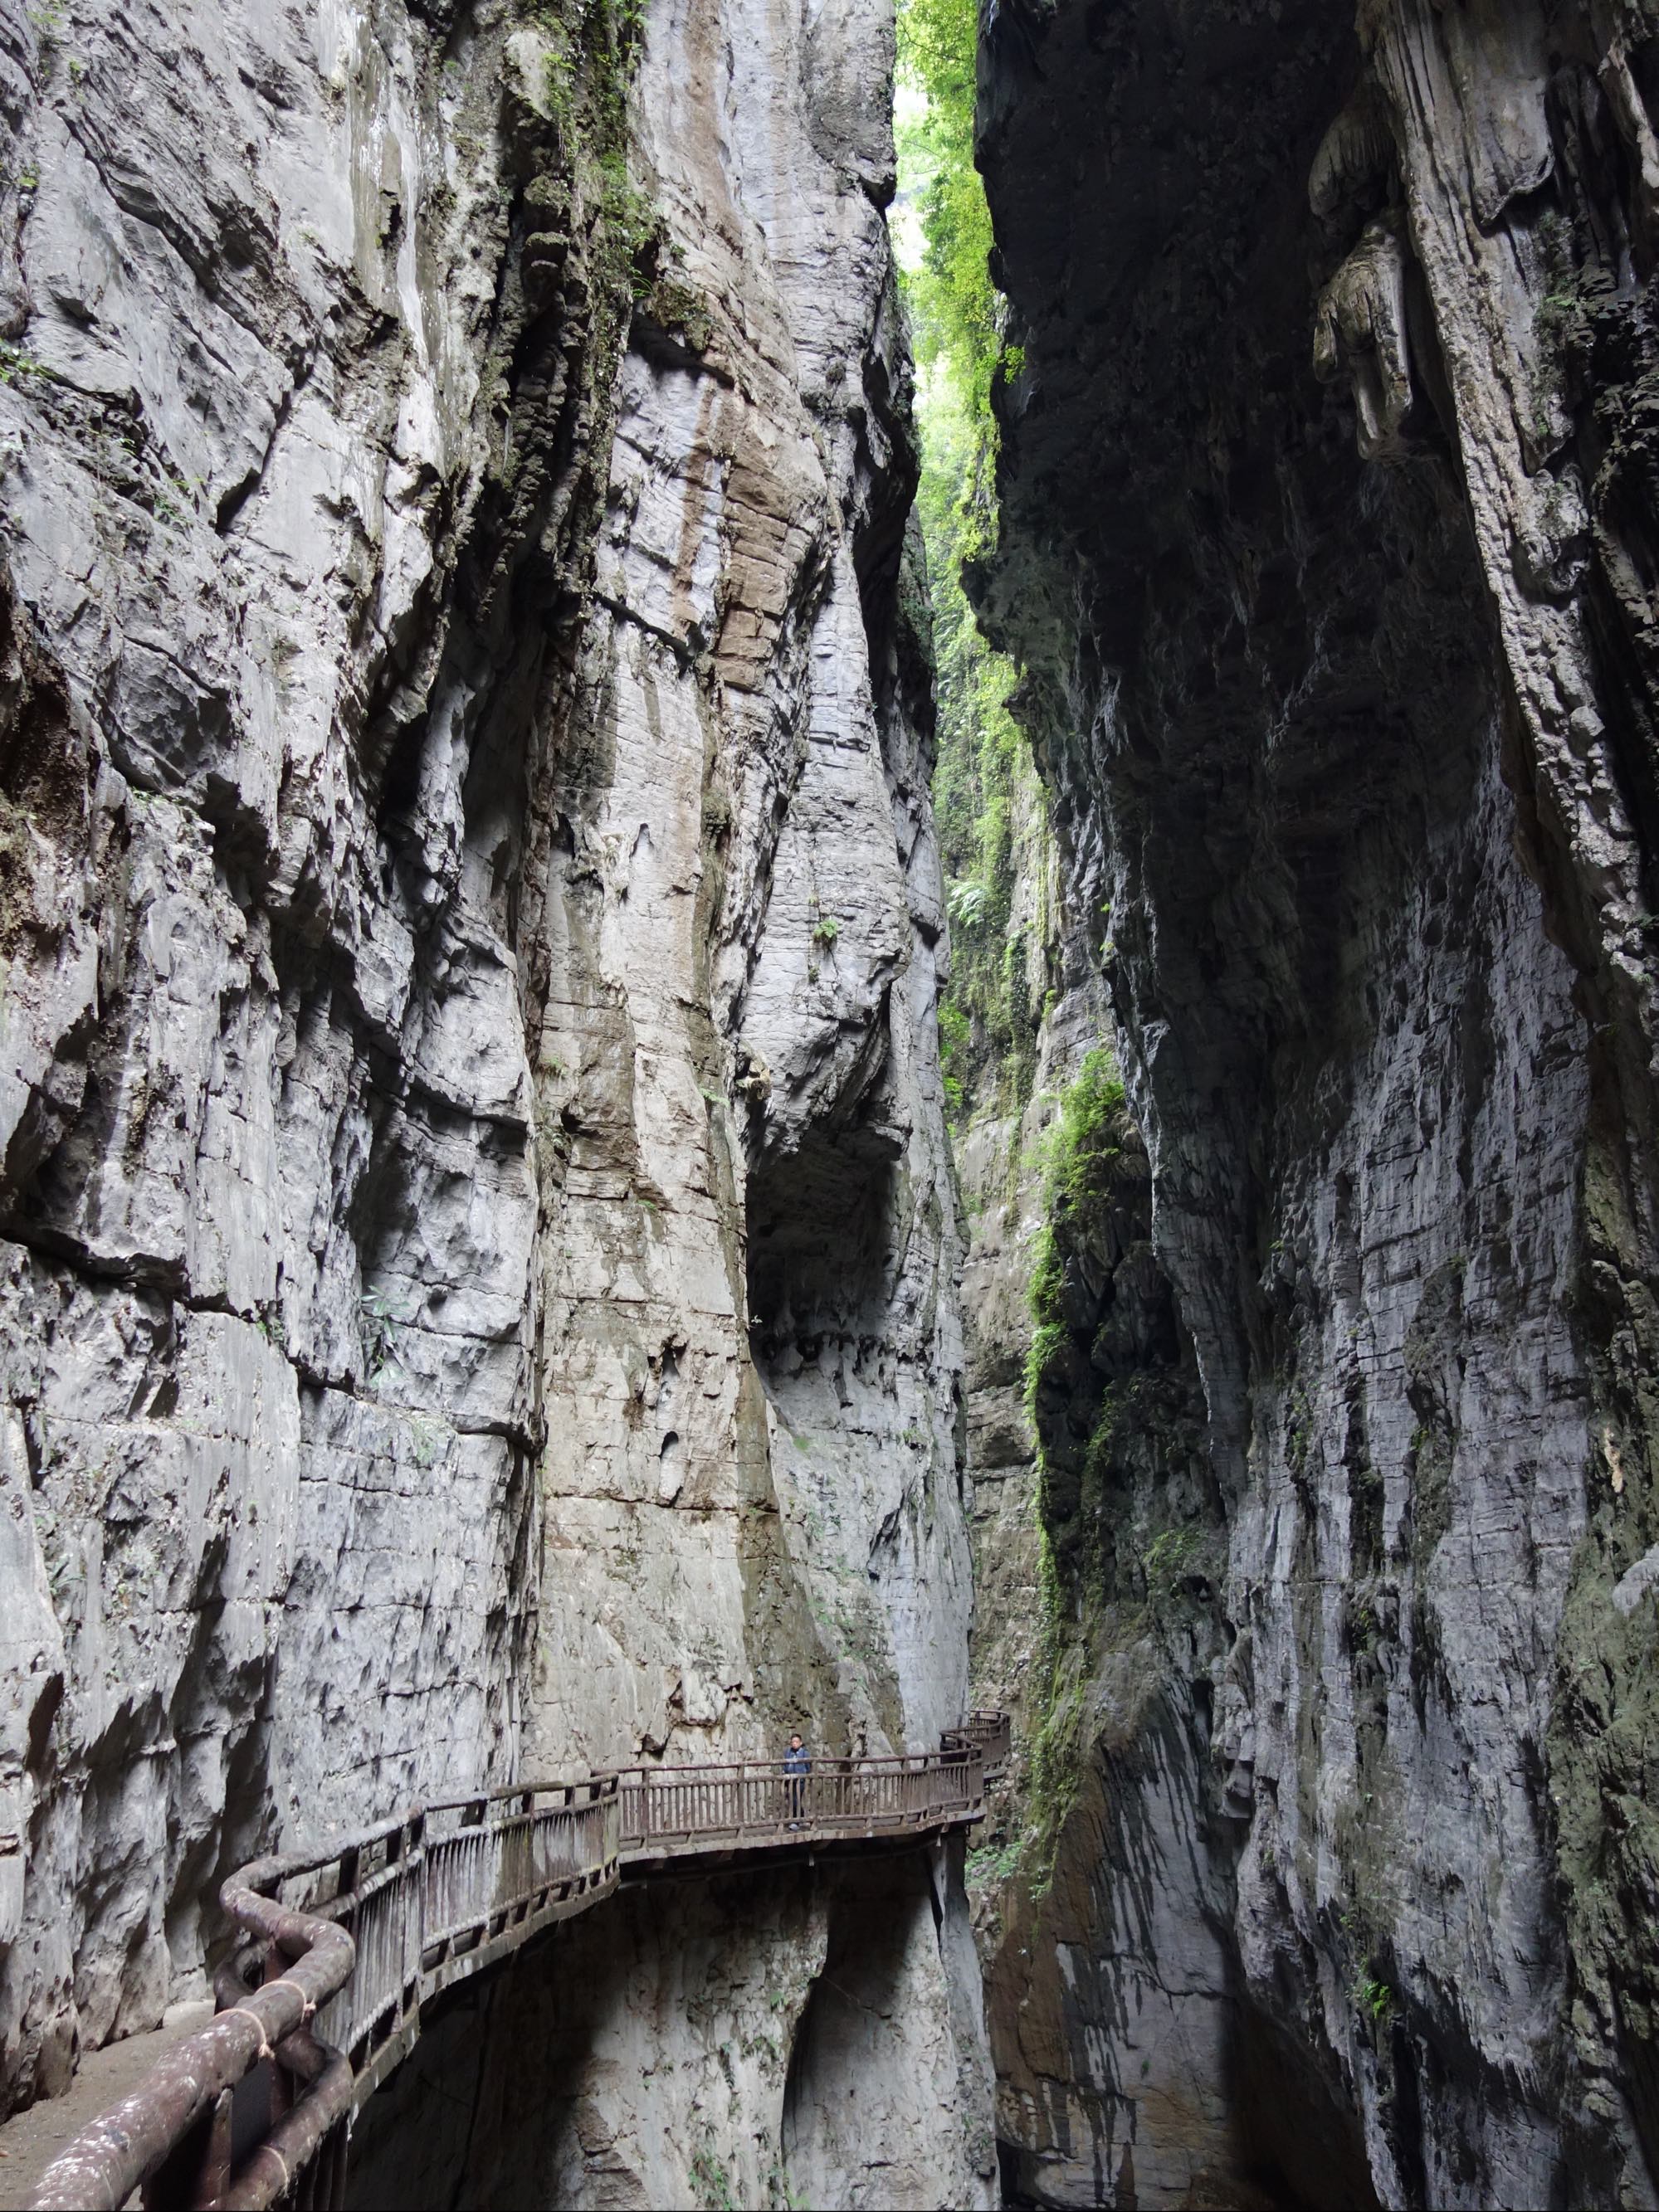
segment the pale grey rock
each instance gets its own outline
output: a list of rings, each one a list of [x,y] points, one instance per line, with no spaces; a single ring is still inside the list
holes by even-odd
[[[1633,1613],[1643,1600],[1659,1583],[1659,1546],[1655,1546],[1643,1554],[1640,1559],[1621,1577],[1612,1590],[1613,1601],[1621,1613],[1627,1617]]]
[[[562,33],[511,8],[92,6],[70,21],[3,0],[0,111],[12,141],[0,186],[0,1324],[5,1536],[0,1541],[0,2094],[8,2107],[64,2085],[78,2048],[147,2026],[203,1988],[217,1881],[242,1860],[537,1767],[769,1750],[797,1720],[826,1748],[931,1746],[964,1698],[969,1575],[955,1435],[957,1243],[933,1031],[939,909],[914,641],[898,632],[899,551],[912,481],[906,358],[880,203],[890,188],[891,16],[874,0],[808,27],[760,5],[651,9],[636,90],[633,189],[654,226],[619,273],[550,90]],[[890,2041],[951,2087],[910,2152],[922,2197],[988,2199],[988,2084],[970,1960],[907,1899]],[[625,2103],[690,2032],[668,1998],[604,2076]],[[853,2138],[822,2169],[846,2202],[874,2187]],[[650,2186],[682,2197],[698,2136],[680,2131]]]
[[[925,799],[927,763],[884,634],[870,635],[860,563],[896,584],[908,438],[890,248],[853,151],[828,154],[811,59],[826,37],[740,6],[654,10],[637,88],[643,173],[667,228],[666,260],[708,328],[695,350],[644,320],[624,367],[598,583],[613,627],[591,639],[608,750],[602,775],[561,789],[569,836],[550,878],[554,973],[540,1054],[570,1139],[544,1285],[550,1388],[569,1408],[551,1431],[536,1729],[545,1759],[719,1755],[775,1748],[781,1711],[796,1715],[824,1748],[924,1748],[963,1708],[970,1588],[954,1440],[956,1229],[933,1035],[938,870]],[[872,14],[859,67],[886,82],[891,35]]]
[[[963,1967],[945,1898],[961,1895],[961,1867],[925,1852],[854,1865],[844,1862],[629,1888],[600,1911],[555,1929],[492,1983],[472,1987],[425,2032],[412,2059],[359,2123],[353,2202],[592,2204],[629,2208],[709,2202],[782,2208],[797,2203],[905,2208],[913,2212],[988,2199],[980,2166],[994,2159],[982,2086],[958,2071],[952,1996]]]

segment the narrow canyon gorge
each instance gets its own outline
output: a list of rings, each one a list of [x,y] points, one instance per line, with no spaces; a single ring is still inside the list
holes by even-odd
[[[777,1761],[796,1732],[817,1791],[839,1776],[972,1772],[961,1807],[822,1835],[785,1778],[763,1856],[607,1848],[591,1903],[423,1995],[304,2178],[255,2183],[243,2088],[213,2106],[246,2202],[526,2207],[1659,2205],[1659,0],[0,0],[0,2208],[39,2202],[40,2126],[137,2091],[234,2000],[230,1878],[277,1853],[428,1853],[421,1812],[556,1780],[644,1775]],[[309,2014],[258,2067],[324,2096]],[[988,1768],[960,1729],[1006,1712],[1013,1748]],[[176,2157],[145,2201],[186,2203]]]

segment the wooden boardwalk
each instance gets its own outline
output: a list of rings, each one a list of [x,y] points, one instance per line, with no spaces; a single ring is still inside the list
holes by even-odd
[[[218,1981],[213,2023],[166,2051],[135,2091],[88,2125],[46,2170],[36,2200],[41,2212],[121,2207],[141,2187],[145,2207],[330,2207],[340,2203],[350,2118],[419,2038],[422,2006],[452,1984],[481,1972],[558,1920],[594,1907],[626,1880],[774,1856],[934,1838],[981,1817],[987,1778],[1000,1772],[1010,1742],[1006,1715],[977,1711],[933,1753],[855,1760],[814,1759],[805,1773],[780,1760],[615,1771],[571,1782],[526,1784],[423,1808],[323,1851],[261,1859],[225,1883],[220,1899],[246,1941]]]

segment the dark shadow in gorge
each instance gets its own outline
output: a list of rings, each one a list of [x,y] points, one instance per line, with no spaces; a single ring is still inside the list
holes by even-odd
[[[945,1980],[951,1908],[961,1905],[960,1870],[924,1850],[907,1849],[769,1867],[740,1875],[658,1877],[625,1888],[433,2005],[416,2050],[361,2115],[352,2142],[347,2202],[355,2208],[639,2206],[696,2202],[851,2202],[854,2178],[879,2169],[895,2202],[929,2203],[928,2145],[941,2122],[955,2126],[957,2057]]]
[[[1378,2201],[1367,2166],[1362,2134],[1353,2114],[1336,2103],[1327,2081],[1280,2026],[1249,2001],[1239,1978],[1234,1990],[1224,2059],[1224,2077],[1237,2140],[1237,2169],[1241,2180],[1278,2212],[1375,2212]]]
[[[755,1351],[763,1367],[785,1352],[790,1343],[830,1331],[857,1334],[860,1318],[877,1328],[892,1258],[896,1174],[894,1149],[881,1135],[860,1130],[837,1136],[814,1130],[795,1152],[763,1160],[749,1180],[747,1208],[749,1309]]]
[[[1488,1990],[1504,1985],[1509,1956],[1547,1955],[1545,1853],[1516,1874],[1516,1932],[1499,1940],[1462,1899],[1487,1814],[1463,1776],[1519,1774],[1511,1835],[1546,1830],[1534,1759],[1489,1731],[1491,1650],[1468,1631],[1476,1582],[1500,1579],[1468,1533],[1475,1518],[1544,1525],[1552,1509],[1530,1467],[1570,1463],[1581,1386],[1557,1284],[1583,1137],[1581,1036],[1506,771],[1489,612],[1419,278],[1405,272],[1417,398],[1386,464],[1359,459],[1350,402],[1318,381],[1311,353],[1321,291],[1397,181],[1356,137],[1337,197],[1316,216],[1308,179],[1361,69],[1348,15],[1288,0],[1268,38],[1247,11],[1144,0],[1038,12],[1013,3],[988,32],[980,85],[981,148],[1020,367],[1000,388],[1001,541],[969,580],[996,639],[1024,668],[1018,704],[1049,789],[1077,911],[1105,917],[1100,959],[1158,1188],[1133,1240],[1105,1219],[1061,1252],[1054,1347],[1035,1393],[1066,1662],[1055,1671],[1046,1778],[1060,1831],[1047,1899],[1009,1913],[989,1980],[1004,2130],[1028,2195],[1134,2203],[1259,2179],[1270,2201],[1365,2202],[1358,2109],[1386,2193],[1420,2203],[1462,2150],[1531,2126],[1496,2032],[1470,2038],[1445,1960],[1486,1950]],[[1173,1303],[1175,1362],[1103,1336],[1131,1240],[1146,1243],[1146,1286]],[[1527,1438],[1504,1466],[1439,1410],[1467,1389],[1485,1433]],[[1518,1549],[1508,1581],[1527,1617],[1537,1569]],[[1464,2180],[1473,2199],[1503,2193],[1497,2164]],[[1467,1932],[1424,1932],[1429,1897]]]

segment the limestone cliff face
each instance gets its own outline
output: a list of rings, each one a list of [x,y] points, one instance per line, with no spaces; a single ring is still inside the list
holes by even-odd
[[[386,2096],[370,2102],[354,2139],[352,2199],[368,2212],[386,2203],[629,2207],[837,2205],[915,2208],[998,2201],[976,2162],[994,2156],[988,2109],[965,2106],[959,2072],[963,1993],[978,1986],[959,1869],[914,1852],[884,1859],[624,1890],[611,1915],[574,1923],[545,1961],[531,1955],[460,2001],[428,2029]]]
[[[1654,1237],[1651,521],[1656,24],[1639,6],[1377,4],[1184,9],[1123,3],[995,10],[981,47],[981,141],[1018,365],[1003,392],[1002,545],[979,584],[995,637],[1027,663],[1026,704],[1083,917],[1109,909],[1098,958],[1152,1170],[1151,1233],[1176,1327],[1127,1423],[1118,1345],[1097,1265],[1073,1254],[1069,1378],[1039,1410],[1045,1433],[1083,1469],[1054,1512],[1080,1754],[1048,1893],[1015,1904],[992,1979],[1004,2132],[1022,2189],[1046,2202],[1176,2203],[1206,2191],[1423,2203],[1650,2202],[1659,2184],[1653,2002]]]
[[[538,1051],[557,1182],[543,1274],[551,1423],[535,1726],[548,1758],[747,1753],[774,1741],[779,1712],[800,1711],[826,1748],[921,1747],[963,1709],[969,1583],[953,1429],[959,1346],[951,1280],[957,1250],[933,1032],[941,896],[927,801],[926,675],[900,598],[904,523],[914,481],[905,360],[884,216],[892,183],[888,98],[892,36],[879,11],[832,11],[810,37],[784,12],[689,5],[653,12],[636,92],[641,184],[659,216],[673,325],[638,312],[625,364],[595,593],[606,619],[591,635],[597,753],[561,765],[556,796],[567,826],[551,859],[550,987]]]
[[[925,648],[903,547],[914,465],[889,246],[890,17],[878,3],[807,22],[783,8],[409,6],[40,9],[0,4],[0,1314],[6,1391],[0,1421],[0,2094],[8,2107],[63,2085],[79,2047],[142,2027],[201,1984],[216,1881],[245,1857],[532,1767],[762,1750],[798,1721],[827,1749],[922,1745],[961,1709],[969,1592],[957,1433],[956,1235],[932,1024],[939,902],[927,793]],[[969,2201],[986,2187],[985,2075],[971,1974],[927,1913],[900,1945],[901,2026],[941,2080],[908,2150],[921,2191]],[[793,2155],[843,2196],[883,2151],[799,2118]],[[804,2004],[841,1924],[823,1896],[797,1903]],[[578,2136],[616,2135],[608,2060]],[[520,2167],[565,2202],[568,2145]],[[665,1999],[653,2048],[668,2063],[683,2028]]]

